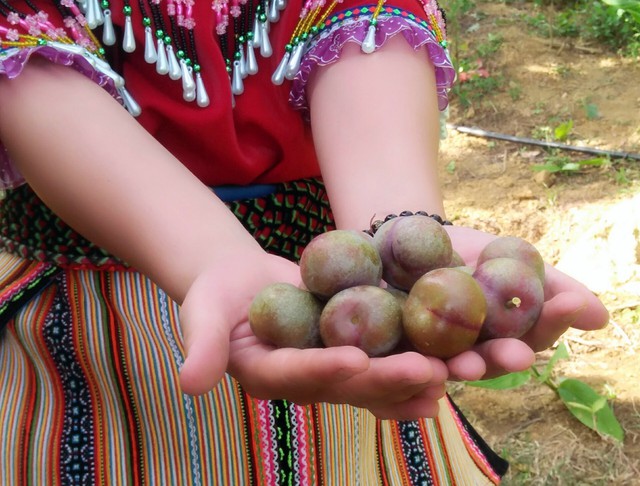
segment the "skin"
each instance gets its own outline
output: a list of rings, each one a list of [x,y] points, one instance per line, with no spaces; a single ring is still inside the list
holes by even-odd
[[[104,91],[76,71],[38,61],[28,64],[18,83],[0,77],[0,137],[23,175],[46,204],[83,235],[133,265],[156,282],[180,305],[186,359],[180,371],[181,389],[192,395],[210,391],[227,371],[241,382],[249,393],[259,398],[286,398],[301,404],[317,402],[347,403],[368,409],[380,418],[409,419],[436,415],[447,377],[475,379],[483,375],[524,369],[534,361],[534,351],[547,347],[570,326],[594,330],[607,324],[607,310],[583,285],[550,268],[545,289],[548,302],[537,325],[527,334],[525,342],[496,339],[446,362],[411,353],[371,359],[355,347],[320,349],[275,349],[259,342],[250,331],[247,315],[252,297],[270,282],[301,283],[297,265],[263,252],[221,201],[151,137]],[[396,38],[374,55],[362,55],[356,47],[348,47],[339,63],[319,69],[309,85],[312,125],[322,170],[339,228],[366,229],[374,215],[422,210],[445,215],[437,177],[438,120],[433,71],[423,50],[415,52]],[[456,249],[469,264],[480,250],[480,242],[493,236],[465,228],[447,228]],[[119,144],[104,145],[105,132]],[[394,97],[379,97],[382,92],[393,92]]]

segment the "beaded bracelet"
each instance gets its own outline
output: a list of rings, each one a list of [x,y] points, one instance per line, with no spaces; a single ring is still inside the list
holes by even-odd
[[[451,221],[443,219],[442,217],[437,214],[430,214],[424,211],[418,211],[414,213],[410,211],[403,211],[398,215],[394,214],[390,214],[385,217],[384,220],[376,220],[371,223],[370,228],[363,231],[371,236],[373,236],[380,227],[386,222],[390,220],[400,216],[400,217],[418,215],[428,217],[432,219],[438,223],[442,225],[452,225]]]

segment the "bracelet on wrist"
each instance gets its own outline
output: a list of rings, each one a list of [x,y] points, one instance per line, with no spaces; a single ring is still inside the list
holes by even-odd
[[[403,211],[398,215],[394,214],[390,214],[386,216],[383,220],[373,220],[369,228],[363,231],[371,236],[373,236],[381,225],[390,220],[398,217],[411,216],[418,215],[428,217],[432,219],[442,225],[452,225],[451,221],[443,219],[440,215],[436,214],[430,214],[425,211],[419,211],[415,212],[409,211]]]

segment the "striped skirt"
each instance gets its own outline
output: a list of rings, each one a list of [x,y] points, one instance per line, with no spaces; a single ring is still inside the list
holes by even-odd
[[[4,201],[2,239],[6,250],[0,254],[0,426],[0,484],[5,485],[297,485],[472,485],[497,484],[507,465],[491,451],[448,398],[442,400],[438,418],[415,421],[379,421],[365,410],[343,405],[318,404],[304,407],[284,401],[257,400],[247,395],[236,381],[227,376],[212,392],[196,398],[182,394],[178,385],[178,374],[183,358],[177,305],[147,278],[94,249],[76,254],[59,254],[62,240],[41,234],[35,239],[21,237],[6,227],[16,226],[15,208],[25,209],[24,199],[39,204],[33,195],[25,191]],[[267,249],[296,258],[310,237],[332,227],[324,189],[316,180],[282,185],[274,194],[228,204]],[[71,230],[57,221],[57,235]],[[24,221],[28,227],[45,227]],[[73,240],[79,249],[86,243]],[[48,258],[37,258],[44,250]]]

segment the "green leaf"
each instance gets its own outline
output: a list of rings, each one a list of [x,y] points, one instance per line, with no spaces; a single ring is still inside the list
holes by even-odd
[[[601,396],[585,383],[576,379],[567,379],[558,384],[558,391],[560,398],[574,416],[581,422],[588,427],[602,434],[613,438],[618,441],[622,442],[624,438],[624,432],[613,411],[610,406],[606,403],[606,398]]]
[[[581,167],[580,163],[574,162],[571,162],[564,164],[561,169],[561,170],[566,171],[575,171],[580,169]]]
[[[568,348],[566,346],[562,341],[558,345],[554,353],[547,364],[542,374],[537,378],[541,382],[547,381],[551,375],[552,370],[556,363],[560,360],[569,358]]]
[[[529,381],[531,377],[531,373],[528,369],[523,371],[511,373],[498,377],[490,379],[474,381],[469,381],[465,382],[467,385],[484,388],[500,390],[511,389],[519,387],[523,385]]]
[[[556,140],[561,141],[566,141],[571,133],[573,126],[573,120],[568,121],[560,124],[554,130],[554,135]]]

